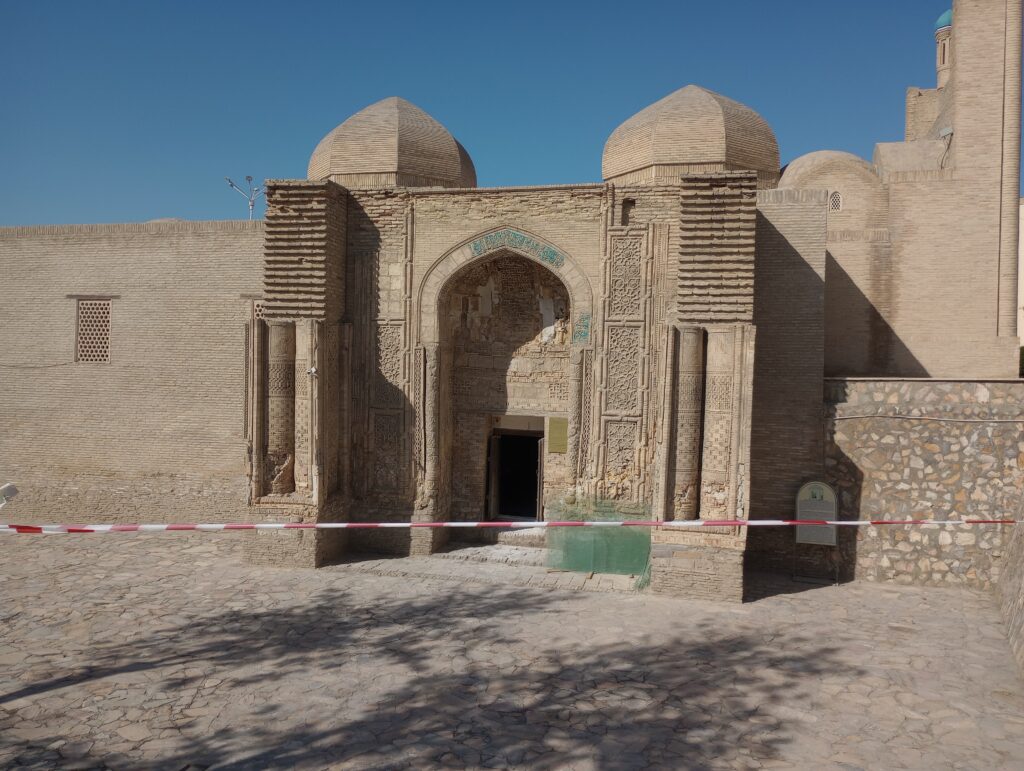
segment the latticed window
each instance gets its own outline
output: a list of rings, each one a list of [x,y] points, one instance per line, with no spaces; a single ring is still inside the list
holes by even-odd
[[[76,362],[109,362],[111,299],[78,299],[77,304]]]
[[[843,203],[841,193],[837,191],[833,191],[829,197],[829,211],[836,212],[841,211]]]

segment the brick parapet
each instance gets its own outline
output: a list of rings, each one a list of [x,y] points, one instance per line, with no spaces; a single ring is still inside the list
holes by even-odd
[[[123,234],[149,234],[259,232],[264,231],[264,222],[260,220],[212,220],[208,221],[160,221],[135,223],[81,224],[65,224],[26,226],[0,227],[0,239],[55,236],[109,236]]]

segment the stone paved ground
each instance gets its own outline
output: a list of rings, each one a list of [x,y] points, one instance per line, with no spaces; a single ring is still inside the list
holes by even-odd
[[[351,563],[317,571],[252,569],[236,562],[232,540],[250,535],[161,534],[157,535],[3,537],[0,567],[0,767],[69,768],[405,768],[526,767],[538,769],[729,768],[1021,768],[1024,757],[1024,685],[1014,670],[992,598],[964,591],[857,584],[817,588],[734,607],[637,594],[580,592],[423,577],[377,575]]]

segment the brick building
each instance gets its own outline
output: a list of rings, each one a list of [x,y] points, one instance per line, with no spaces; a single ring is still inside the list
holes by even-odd
[[[688,85],[627,119],[605,143],[602,183],[479,189],[470,155],[443,126],[407,100],[386,98],[344,121],[315,147],[305,180],[269,180],[264,222],[165,222],[0,229],[0,260],[7,290],[0,314],[6,386],[0,393],[0,471],[24,491],[12,508],[29,518],[151,520],[433,521],[585,514],[596,505],[656,518],[740,519],[791,515],[796,491],[806,480],[835,476],[834,398],[825,387],[859,377],[878,395],[892,379],[971,382],[1016,378],[1021,1],[958,0],[936,29],[938,88],[908,90],[905,142],[879,143],[871,162],[838,152],[813,152],[781,168],[775,135],[758,113],[724,96]],[[796,548],[791,532],[725,528],[653,532],[653,585],[658,590],[740,599],[744,564],[767,567],[798,558],[825,565],[832,556]],[[246,542],[252,560],[315,566],[347,549],[429,552],[442,546],[443,530],[278,533]],[[850,457],[876,449],[867,429],[841,448]],[[845,567],[863,565],[862,554],[842,552]],[[1009,385],[1007,402],[1024,401]]]

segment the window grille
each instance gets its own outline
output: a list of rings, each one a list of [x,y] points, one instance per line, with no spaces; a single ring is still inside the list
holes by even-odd
[[[80,299],[77,303],[76,362],[109,362],[111,299]]]
[[[841,193],[834,191],[829,195],[829,211],[836,212],[841,211],[843,203]]]

